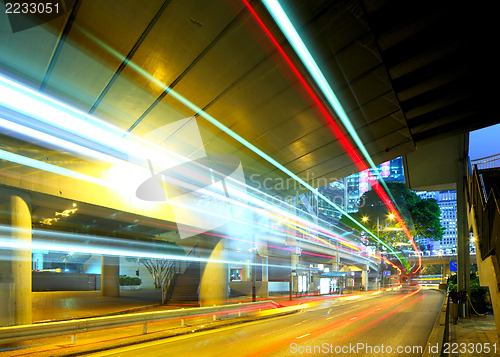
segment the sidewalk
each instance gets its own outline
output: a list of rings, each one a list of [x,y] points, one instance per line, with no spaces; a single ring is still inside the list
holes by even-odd
[[[491,315],[479,316],[475,315],[468,319],[459,319],[456,325],[450,324],[450,351],[453,351],[453,343],[458,343],[458,353],[451,353],[450,356],[500,356],[500,348],[493,314]],[[491,349],[490,353],[477,353],[479,348],[484,348],[489,345]],[[469,350],[465,353],[461,353],[460,349],[466,345]]]
[[[160,306],[161,300],[161,291],[157,289],[143,289],[139,290],[120,290],[120,297],[103,297],[100,290],[88,291],[66,291],[44,292],[32,292],[32,310],[33,322],[56,321],[70,319],[100,316],[119,313],[129,311],[135,311],[150,307]]]

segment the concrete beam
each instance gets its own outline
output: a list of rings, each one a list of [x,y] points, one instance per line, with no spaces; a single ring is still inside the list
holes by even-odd
[[[56,198],[61,198],[81,203],[85,203],[118,211],[171,222],[176,222],[171,205],[164,202],[147,202],[136,197],[136,190],[141,181],[126,183],[127,177],[123,177],[124,182],[120,185],[108,182],[109,186],[104,185],[107,180],[103,173],[110,167],[101,165],[90,165],[72,170],[102,179],[103,185],[67,177],[39,170],[34,172],[28,166],[17,171],[7,170],[1,170],[2,166],[0,163],[0,185],[15,189],[30,191],[34,199],[37,194],[40,201],[49,199],[46,195]],[[190,224],[187,221],[181,223]]]
[[[461,156],[461,149],[463,144],[464,134],[440,140],[426,145],[420,146],[414,151],[407,154],[403,155],[403,162],[407,187],[411,190],[423,190],[430,191],[453,190],[456,188],[457,176],[457,164]]]

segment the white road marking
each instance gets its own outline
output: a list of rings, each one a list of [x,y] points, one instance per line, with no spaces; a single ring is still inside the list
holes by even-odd
[[[300,339],[310,335],[309,333],[307,334],[306,334],[296,338],[296,339]]]

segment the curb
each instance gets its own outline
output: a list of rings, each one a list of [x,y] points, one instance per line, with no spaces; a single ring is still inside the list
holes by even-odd
[[[424,350],[422,357],[436,357],[440,356],[443,345],[445,335],[446,323],[446,318],[447,302],[446,293],[442,290],[439,289],[439,291],[444,294],[444,299],[440,311],[437,316],[433,327]],[[438,345],[437,351],[431,351],[430,348],[432,346]]]

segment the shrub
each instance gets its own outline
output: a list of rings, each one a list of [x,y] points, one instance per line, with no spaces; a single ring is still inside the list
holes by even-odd
[[[475,272],[470,272],[470,302],[475,310],[479,313],[484,313],[491,310],[487,298],[489,294],[489,289],[485,287],[480,286],[479,278]],[[448,284],[451,292],[457,292],[457,275],[451,275],[448,280]]]
[[[137,277],[131,277],[123,275],[119,277],[119,285],[122,286],[133,286],[140,285],[141,283],[141,279]]]

